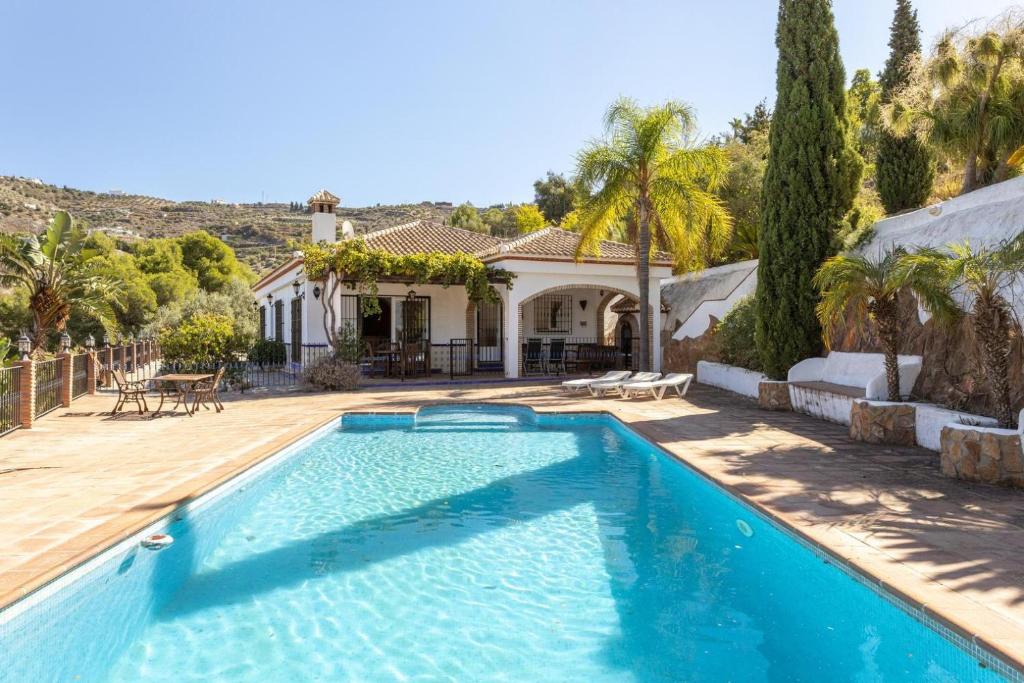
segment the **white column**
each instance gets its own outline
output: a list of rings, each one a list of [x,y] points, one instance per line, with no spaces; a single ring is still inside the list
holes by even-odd
[[[662,333],[661,310],[661,291],[660,280],[652,278],[649,287],[649,300],[653,308],[652,317],[652,325],[653,333],[651,342],[652,354],[652,370],[656,372],[661,372],[662,360],[661,341]]]
[[[503,299],[504,311],[504,333],[505,345],[504,354],[505,376],[509,378],[515,378],[519,377],[520,346],[519,339],[520,334],[519,329],[520,324],[518,311],[520,299],[513,290],[508,291]]]

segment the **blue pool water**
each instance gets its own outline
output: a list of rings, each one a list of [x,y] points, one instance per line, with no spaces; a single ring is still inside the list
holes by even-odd
[[[169,527],[175,545],[158,552],[125,547],[84,576],[0,624],[0,679],[15,681],[567,681],[1003,681],[954,645],[614,421],[600,416],[535,416],[527,410],[465,407],[421,412],[418,417],[351,416],[277,465],[207,505],[185,512]]]

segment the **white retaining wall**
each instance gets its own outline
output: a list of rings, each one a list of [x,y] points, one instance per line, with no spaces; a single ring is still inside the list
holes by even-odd
[[[764,374],[737,367],[719,363],[704,361],[697,361],[697,381],[702,384],[718,387],[756,399],[758,398],[760,382],[767,379]]]
[[[923,447],[937,452],[941,450],[941,431],[945,425],[963,426],[962,418],[972,424],[976,424],[983,427],[994,427],[999,423],[995,419],[952,410],[929,404],[918,404],[915,411],[916,437],[917,444]]]

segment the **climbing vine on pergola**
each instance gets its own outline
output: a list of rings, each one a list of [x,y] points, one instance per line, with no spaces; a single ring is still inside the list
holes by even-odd
[[[378,296],[380,280],[406,280],[418,285],[437,284],[446,287],[460,284],[464,286],[470,301],[494,303],[500,300],[493,284],[503,284],[510,288],[514,275],[506,270],[488,267],[475,256],[461,252],[453,254],[431,252],[406,255],[396,255],[381,249],[372,249],[361,239],[353,239],[331,244],[314,244],[302,246],[306,276],[310,281],[323,282],[325,291],[320,299],[324,312],[324,327],[331,344],[337,344],[337,314],[332,305],[341,286],[359,291],[362,315],[375,315],[381,312]]]

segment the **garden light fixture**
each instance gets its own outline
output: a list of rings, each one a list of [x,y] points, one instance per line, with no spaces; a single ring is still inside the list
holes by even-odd
[[[31,340],[23,330],[17,341],[17,345],[18,349],[21,354],[21,360],[27,360],[31,349]]]

